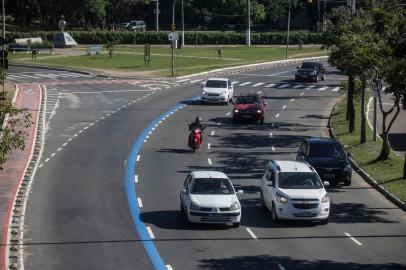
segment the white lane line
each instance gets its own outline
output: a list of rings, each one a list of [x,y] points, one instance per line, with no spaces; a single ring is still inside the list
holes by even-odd
[[[148,232],[148,234],[149,234],[151,239],[155,239],[155,237],[150,226],[147,226],[146,228]]]
[[[134,175],[134,182],[137,183],[138,183],[139,179],[138,180],[138,175]]]
[[[354,242],[358,245],[360,246],[364,245],[361,243],[356,239],[349,234],[350,233],[345,232],[344,234],[348,237]]]
[[[306,86],[305,90],[309,90],[316,87],[316,85],[311,85],[307,87]]]
[[[168,270],[172,270],[174,269],[170,266],[172,265],[166,265],[167,269]]]
[[[258,82],[260,83],[257,83],[253,85],[252,86],[252,87],[256,87],[260,86],[264,84],[263,82]]]
[[[286,88],[290,86],[290,84],[283,84],[278,87],[279,89]]]
[[[68,141],[69,142],[73,140],[73,138],[69,138]]]
[[[140,197],[137,198],[138,205],[141,209],[143,206],[142,201]]]
[[[61,151],[62,149],[60,146],[57,150],[57,152]]]
[[[208,164],[211,165],[212,165],[212,162],[210,158],[208,158]]]
[[[263,87],[270,88],[276,85],[277,84],[271,83],[266,85]]]
[[[303,84],[299,84],[292,87],[295,89],[300,88],[304,86]]]
[[[287,270],[280,264],[278,264],[279,269],[282,270]]]
[[[303,96],[305,93],[303,92],[299,95]]]
[[[73,137],[77,137],[78,135],[78,133],[77,133],[73,135]]]
[[[271,138],[273,135],[272,131],[269,135]]]
[[[246,229],[253,239],[257,239],[257,237],[252,231],[250,228],[246,228]]]
[[[189,82],[191,83],[195,83],[201,81],[200,79],[196,79],[198,80],[193,80]]]
[[[278,118],[280,114],[278,112],[275,116],[275,118]]]
[[[290,102],[294,102],[295,100],[296,99],[291,99]]]
[[[271,147],[272,151],[276,151],[276,148],[273,146]]]
[[[61,146],[65,147],[68,143],[66,142]]]
[[[245,86],[252,83],[253,82],[246,82],[239,85],[240,86]]]
[[[286,109],[287,105],[283,105],[282,108],[282,109]]]
[[[43,167],[44,164],[40,164],[38,167],[40,168]]]
[[[210,136],[214,136],[215,132],[216,131],[212,131],[210,135]]]
[[[230,112],[229,112],[225,115],[228,116],[232,113]]]
[[[210,149],[211,147],[211,143],[208,143],[207,145],[207,149]]]
[[[140,155],[137,155],[136,159],[137,163],[140,159]]]
[[[317,89],[319,91],[323,91],[329,88],[330,87],[325,86]]]
[[[57,154],[55,152],[51,154],[51,157],[53,157]]]
[[[50,159],[51,158],[48,158],[43,162],[47,163]]]
[[[232,85],[236,84],[240,81],[232,81]]]
[[[330,91],[337,92],[338,92],[340,88],[341,87],[336,87],[334,88]]]

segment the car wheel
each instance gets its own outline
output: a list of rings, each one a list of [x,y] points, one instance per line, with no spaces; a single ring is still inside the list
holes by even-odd
[[[327,218],[322,220],[321,219],[320,224],[325,225],[327,225],[329,222],[329,218]]]
[[[271,214],[272,222],[276,224],[279,223],[279,219],[276,212],[276,208],[274,203],[272,203],[272,209]]]
[[[238,228],[240,225],[240,223],[238,222],[234,222],[236,223],[233,223],[232,227],[234,228]]]
[[[263,116],[260,120],[260,124],[264,124],[264,118]]]

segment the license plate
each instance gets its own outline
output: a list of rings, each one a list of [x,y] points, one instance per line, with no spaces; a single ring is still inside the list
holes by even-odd
[[[217,213],[213,213],[209,214],[209,217],[213,218],[217,218],[223,216],[221,214]]]
[[[314,213],[312,212],[308,212],[302,211],[304,212],[300,212],[296,214],[297,216],[304,217],[314,216]]]
[[[250,119],[251,117],[251,115],[243,115],[243,118],[246,119]]]
[[[335,174],[324,174],[324,177],[327,178],[334,178],[335,176]]]

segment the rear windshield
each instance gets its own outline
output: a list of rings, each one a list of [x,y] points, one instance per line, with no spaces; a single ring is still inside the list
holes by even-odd
[[[310,143],[309,156],[312,157],[329,157],[333,158],[344,159],[345,158],[345,154],[341,146],[337,143],[312,143],[311,145]]]
[[[232,186],[229,180],[228,179],[206,178],[199,178],[195,179],[191,190],[191,194],[220,194],[225,195],[234,194],[234,191]]]
[[[319,179],[316,174],[317,173],[307,172],[301,172],[303,173],[295,172],[280,172],[279,175],[279,188],[286,189],[318,189],[322,188],[322,185]]]
[[[210,80],[209,79],[206,83],[205,87],[212,88],[227,88],[227,82],[225,81]]]
[[[245,97],[238,97],[235,103],[238,104],[252,104],[259,103],[259,101],[257,97],[253,96],[247,96]]]
[[[304,69],[312,69],[316,68],[316,63],[307,62],[303,62],[305,63],[302,63],[301,68]]]

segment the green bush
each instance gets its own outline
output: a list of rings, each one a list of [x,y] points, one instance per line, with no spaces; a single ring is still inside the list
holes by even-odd
[[[169,44],[168,37],[168,32],[142,32],[118,31],[114,32],[110,31],[69,31],[72,37],[80,44],[104,44],[108,42],[118,44],[142,44],[146,43],[155,44]],[[196,44],[200,45],[213,44],[229,45],[240,44],[245,44],[246,40],[245,33],[225,32],[185,32],[185,42],[188,44]],[[286,44],[286,32],[268,32],[266,33],[252,33],[251,38],[251,44],[256,45]],[[320,33],[300,32],[290,32],[289,44],[318,44],[322,43],[322,36]],[[7,40],[10,42],[16,38],[41,37],[42,39],[51,41],[57,32],[55,31],[37,31],[35,32],[15,32],[8,34]]]

